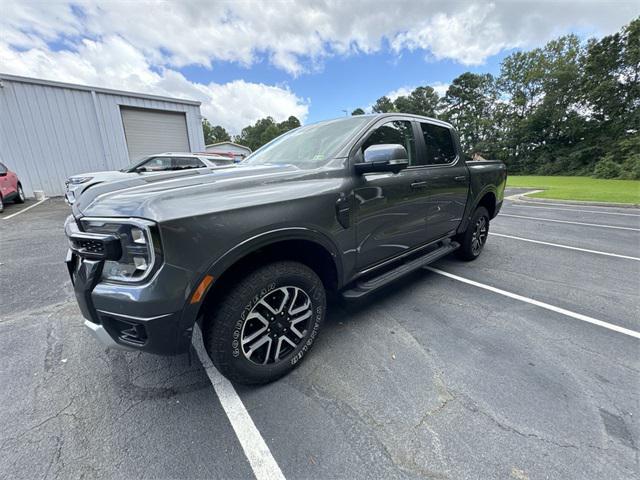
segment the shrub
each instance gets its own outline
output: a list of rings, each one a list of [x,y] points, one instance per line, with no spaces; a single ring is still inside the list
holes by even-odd
[[[634,154],[627,158],[623,163],[621,167],[620,178],[630,180],[640,180],[640,154]]]
[[[596,178],[607,179],[611,179],[618,178],[621,173],[620,166],[609,158],[605,157],[604,159],[600,161],[596,164],[592,175]]]

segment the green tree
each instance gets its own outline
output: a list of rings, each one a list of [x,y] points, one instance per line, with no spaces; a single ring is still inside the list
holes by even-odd
[[[426,116],[435,117],[437,113],[439,101],[439,96],[431,86],[423,86],[415,88],[408,96],[399,96],[394,102],[394,110],[400,112]]]
[[[495,156],[497,139],[495,127],[497,92],[492,74],[477,74],[466,72],[453,80],[441,102],[443,119],[452,123],[458,131],[463,149],[469,155],[477,152],[490,156]]]
[[[351,115],[353,116],[357,115],[361,115],[365,114],[365,111],[361,108],[356,108],[356,109],[352,111]]]
[[[384,113],[391,112],[395,111],[395,107],[393,101],[386,96],[384,96],[379,98],[373,106],[372,111],[376,113]]]
[[[501,73],[497,83],[503,104],[498,106],[496,114],[496,129],[500,132],[499,147],[502,158],[511,166],[511,171],[531,173],[552,174],[570,170],[586,172],[585,159],[589,158],[588,150],[575,149],[582,136],[585,122],[579,111],[580,82],[584,63],[584,49],[576,35],[569,35],[552,41],[544,47],[525,52],[516,52],[505,59],[501,66]]]
[[[243,128],[240,134],[234,138],[234,142],[247,146],[253,150],[255,150],[284,133],[300,126],[300,122],[295,116],[291,116],[286,120],[279,123],[275,122],[272,117],[267,117],[259,120],[253,125]]]
[[[214,126],[205,118],[203,118],[202,123],[204,138],[206,146],[207,145],[231,140],[231,137],[224,127],[218,125]]]

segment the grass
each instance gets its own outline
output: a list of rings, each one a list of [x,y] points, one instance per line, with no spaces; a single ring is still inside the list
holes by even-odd
[[[507,187],[514,187],[518,188],[529,187],[545,191],[531,195],[532,197],[553,199],[589,201],[640,204],[640,181],[634,180],[619,180],[597,179],[588,177],[566,176],[508,176]]]

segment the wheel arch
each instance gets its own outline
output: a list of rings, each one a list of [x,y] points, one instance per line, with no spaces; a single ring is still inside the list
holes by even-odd
[[[496,194],[492,190],[488,190],[482,195],[477,203],[474,208],[474,212],[478,207],[482,206],[486,208],[491,218],[495,218],[497,203],[497,199]]]
[[[465,213],[463,220],[458,228],[457,233],[461,234],[465,232],[472,216],[479,206],[484,206],[488,211],[490,215],[490,218],[494,218],[497,212],[497,196],[495,188],[491,186],[486,186],[475,198],[473,202],[469,204]]]
[[[218,258],[209,268],[205,274],[213,276],[213,281],[198,310],[196,318],[200,317],[202,312],[211,306],[226,290],[227,286],[231,285],[248,269],[253,268],[260,263],[266,263],[279,260],[294,260],[306,265],[317,273],[327,290],[334,291],[342,287],[343,272],[340,258],[337,247],[327,236],[315,230],[304,228],[287,228],[265,233],[242,242]]]

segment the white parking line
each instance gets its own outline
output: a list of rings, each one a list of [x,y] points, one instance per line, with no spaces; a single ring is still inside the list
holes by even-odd
[[[509,205],[509,207],[519,207],[545,209],[552,210],[569,211],[583,213],[589,213],[602,214],[623,216],[640,217],[640,214],[625,213],[617,212],[610,212],[598,210],[587,210],[568,208],[548,207],[544,205],[533,204],[529,202],[516,201],[515,203]]]
[[[2,218],[3,220],[7,220],[16,216],[39,205],[48,199],[44,198],[36,203],[17,212]]]
[[[505,197],[506,200],[510,200],[515,201],[519,200],[521,196],[533,194],[545,191],[543,190],[531,190],[526,192],[515,194]]]
[[[530,239],[521,237],[497,233],[495,232],[490,232],[490,236],[495,236],[513,239],[533,243],[551,246],[561,248],[578,251],[625,259],[640,261],[640,258],[636,257],[629,256],[594,250],[575,247],[559,244]]]
[[[490,291],[501,295],[527,303],[582,321],[596,325],[629,336],[640,339],[640,332],[628,329],[581,314],[545,303],[534,299],[523,296],[494,287],[462,277],[428,266],[425,269],[452,279]]]
[[[518,202],[531,204],[542,205],[546,206],[547,205],[559,206],[572,207],[582,207],[587,206],[591,208],[605,209],[606,208],[610,209],[614,208],[623,209],[635,209],[639,208],[634,205],[625,204],[621,205],[604,205],[600,204],[596,205],[587,201],[579,203],[560,203],[552,202],[545,200],[540,202],[532,200],[527,200],[520,198],[514,198],[513,200]],[[516,197],[519,195],[513,195],[510,197],[505,197],[505,199],[511,199],[511,197]]]
[[[558,223],[579,225],[604,228],[625,230],[634,231],[640,231],[639,228],[626,227],[609,225],[596,224],[570,221],[551,219],[546,218],[525,216],[519,215],[500,213],[500,217],[510,217],[543,221]]]
[[[192,343],[203,366],[211,382],[223,408],[234,430],[255,475],[258,480],[284,480],[285,478],[281,470],[238,395],[233,386],[215,367],[209,358],[203,343],[201,329],[195,324]]]

